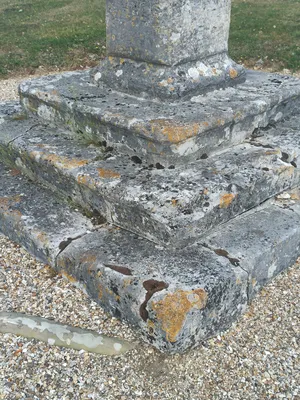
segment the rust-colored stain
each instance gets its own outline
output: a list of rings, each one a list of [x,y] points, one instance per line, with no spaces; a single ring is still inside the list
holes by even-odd
[[[37,157],[54,165],[65,169],[69,169],[78,168],[88,164],[88,160],[84,160],[75,158],[71,159],[52,153],[48,154],[47,154],[34,151],[30,153],[31,158],[35,158]]]
[[[238,74],[237,70],[236,70],[232,68],[229,69],[229,74],[231,79],[235,79],[238,75]]]
[[[17,176],[21,174],[21,171],[15,168],[14,168],[10,170],[10,175],[13,176]]]
[[[132,272],[128,267],[116,265],[110,264],[104,264],[104,266],[113,270],[121,274],[128,276],[132,276]]]
[[[178,199],[171,199],[171,202],[172,206],[176,206],[178,203]]]
[[[236,196],[235,194],[231,193],[225,193],[220,199],[220,208],[228,208]]]
[[[100,178],[111,179],[115,179],[120,178],[121,175],[117,172],[111,170],[107,170],[99,167],[98,172]]]
[[[167,340],[172,343],[177,341],[176,339],[184,324],[188,312],[194,308],[200,310],[206,307],[208,296],[204,289],[201,288],[187,291],[180,289],[172,293],[167,294],[165,297],[157,302],[152,301],[152,309],[155,311],[157,320],[161,322],[162,328],[166,333]]]
[[[200,123],[183,124],[177,123],[172,120],[162,119],[150,120],[151,131],[153,135],[159,133],[166,137],[170,143],[179,143],[188,139],[194,137],[199,133]]]

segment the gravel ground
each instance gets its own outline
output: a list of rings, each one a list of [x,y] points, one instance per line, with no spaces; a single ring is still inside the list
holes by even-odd
[[[28,399],[37,400],[94,399],[99,400],[170,399],[174,400],[247,399],[291,399],[300,400],[300,258],[299,262],[279,276],[262,291],[249,308],[247,313],[227,332],[182,355],[166,356],[142,342],[135,350],[118,357],[109,357],[49,346],[43,343],[14,336],[10,334],[0,335],[0,400]],[[95,330],[104,334],[116,336],[129,340],[138,340],[137,336],[129,327],[104,313],[100,307],[48,267],[35,261],[28,253],[15,244],[0,235],[0,311],[14,311],[43,316],[57,321]],[[17,83],[17,79],[0,82],[0,100],[10,99]]]

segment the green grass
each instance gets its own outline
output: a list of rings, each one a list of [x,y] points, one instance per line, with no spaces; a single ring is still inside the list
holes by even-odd
[[[82,67],[95,65],[105,53],[105,0],[0,0],[0,77],[6,77],[21,73],[34,73],[37,68],[41,66],[47,70],[64,69],[74,69]],[[230,54],[235,60],[244,62],[248,66],[254,66],[259,59],[263,60],[265,67],[274,66],[278,69],[285,68],[293,70],[300,70],[300,0],[233,0],[232,9],[232,20],[229,44]]]
[[[105,36],[105,0],[0,0],[0,76],[6,76],[17,72],[33,70],[41,66],[51,69],[60,68],[71,69],[96,63],[104,54]]]
[[[261,59],[266,67],[273,67],[277,69],[287,68],[293,71],[300,70],[300,0],[251,0],[245,1],[237,0],[233,0],[232,9],[231,27],[229,45],[229,50],[231,57],[238,61],[243,61],[248,67],[253,67],[257,61]]]

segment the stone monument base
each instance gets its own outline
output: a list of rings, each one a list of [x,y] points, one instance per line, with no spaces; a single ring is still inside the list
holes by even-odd
[[[98,87],[89,81],[89,71],[44,77],[22,84],[20,88],[21,106],[14,102],[0,104],[0,171],[2,178],[0,192],[0,230],[87,292],[110,313],[138,327],[144,339],[164,352],[181,352],[226,329],[242,314],[253,297],[267,282],[298,259],[300,246],[300,180],[299,167],[300,141],[300,81],[290,77],[261,73],[249,73],[247,81],[237,87],[218,90],[178,103],[167,103],[147,100]]]
[[[146,165],[158,163],[165,167],[186,163],[205,158],[241,142],[250,137],[253,131],[258,128],[263,128],[280,120],[300,108],[300,80],[287,76],[260,72],[248,71],[246,82],[237,86],[213,91],[203,95],[194,96],[189,101],[173,102],[152,101],[112,90],[106,86],[100,87],[90,82],[90,71],[84,71],[44,77],[21,84],[20,89],[21,102],[26,111],[47,121],[65,125],[79,138],[96,144],[103,143],[121,153],[136,156]]]

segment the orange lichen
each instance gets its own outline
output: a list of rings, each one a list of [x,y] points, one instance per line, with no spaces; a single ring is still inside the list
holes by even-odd
[[[68,169],[78,168],[88,164],[88,160],[84,160],[75,158],[71,159],[52,153],[48,154],[42,153],[35,151],[34,151],[30,153],[30,156],[35,159],[36,157],[41,158],[41,159],[61,168]]]
[[[158,132],[167,138],[169,142],[174,143],[178,143],[182,141],[186,140],[197,135],[199,131],[200,123],[184,124],[177,123],[171,120],[163,119],[158,119],[150,121],[151,128],[151,132],[156,135]]]
[[[62,277],[66,279],[71,283],[76,283],[77,281],[77,279],[73,277],[73,276],[69,274],[65,271],[62,271],[61,274]]]
[[[80,185],[81,184],[85,185],[91,188],[93,188],[97,185],[96,184],[95,180],[88,175],[81,174],[77,176],[77,181]]]
[[[98,171],[99,177],[109,179],[113,179],[120,178],[120,174],[117,172],[111,170],[107,170],[102,168],[99,168]]]
[[[156,302],[152,300],[152,309],[155,311],[157,320],[160,321],[162,329],[166,332],[166,337],[169,342],[176,342],[177,337],[183,326],[188,312],[194,308],[200,310],[206,307],[208,295],[203,288],[187,291],[179,289],[173,293],[167,294],[164,298]]]
[[[293,200],[300,200],[300,193],[294,192],[296,193],[291,193],[290,198]]]
[[[220,208],[228,208],[236,196],[235,194],[231,193],[227,193],[223,195],[222,196],[220,199]]]
[[[231,79],[235,79],[238,75],[238,74],[237,70],[236,70],[232,68],[229,69],[229,74]]]

